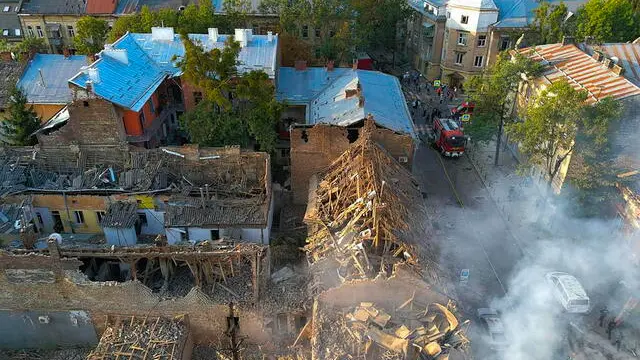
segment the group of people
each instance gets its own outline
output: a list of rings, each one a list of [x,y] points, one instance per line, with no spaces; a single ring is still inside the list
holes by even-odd
[[[615,317],[613,317],[607,322],[606,331],[609,340],[611,341],[614,334],[614,330],[618,329],[618,324],[615,320]],[[616,346],[618,352],[620,351],[621,345],[623,338],[623,334],[620,328],[615,333],[614,340],[613,338],[612,344]],[[599,323],[599,327],[604,327],[605,320],[609,312],[606,307],[600,310]]]
[[[416,121],[422,120],[426,123],[431,123],[437,117],[441,117],[443,114],[441,109],[446,103],[451,101],[457,96],[458,88],[454,86],[453,88],[444,83],[436,86],[424,80],[423,75],[417,72],[405,72],[400,79],[402,86],[416,94],[418,97],[409,103],[412,117]],[[426,102],[419,100],[426,97]]]

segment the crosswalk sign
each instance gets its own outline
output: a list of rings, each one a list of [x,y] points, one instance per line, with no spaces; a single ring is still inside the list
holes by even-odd
[[[471,115],[469,114],[463,114],[461,117],[462,122],[468,122],[470,121]]]
[[[439,80],[434,80],[434,83],[433,83],[436,88],[441,86],[441,81]]]

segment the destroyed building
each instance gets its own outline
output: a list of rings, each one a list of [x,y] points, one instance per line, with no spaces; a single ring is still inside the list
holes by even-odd
[[[324,275],[315,277],[319,282],[312,285],[319,291],[335,286],[347,280],[372,278],[379,274],[391,275],[394,264],[403,263],[410,265],[429,282],[442,282],[442,286],[447,286],[436,263],[437,250],[430,240],[432,235],[426,210],[422,204],[423,198],[416,181],[405,167],[394,159],[384,148],[373,140],[376,127],[370,122],[366,122],[362,136],[328,167],[324,173],[311,177],[309,195],[305,221],[310,229],[305,249],[313,273]]]
[[[304,204],[307,200],[307,195],[309,180],[313,174],[321,171],[328,166],[362,135],[365,120],[373,121],[378,129],[373,133],[373,137],[390,155],[407,168],[411,169],[417,140],[412,121],[401,86],[394,76],[375,71],[369,71],[347,68],[334,68],[330,62],[325,68],[300,66],[295,68],[280,67],[277,85],[277,98],[286,104],[283,121],[291,124],[289,141],[291,168],[291,186],[296,204]]]
[[[3,148],[0,153],[0,166],[2,170],[0,190],[5,204],[29,204],[24,210],[27,223],[33,222],[35,230],[45,235],[54,232],[73,235],[83,234],[104,236],[106,244],[120,246],[132,245],[143,239],[163,235],[169,244],[227,238],[264,244],[269,242],[273,210],[269,156],[264,153],[244,151],[236,147],[222,148],[200,148],[195,145],[151,150],[101,146],[43,148]]]

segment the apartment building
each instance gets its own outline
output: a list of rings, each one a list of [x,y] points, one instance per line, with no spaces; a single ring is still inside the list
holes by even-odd
[[[21,40],[23,36],[18,15],[22,2],[22,0],[0,0],[0,39],[9,42],[16,42]]]
[[[481,72],[488,65],[494,62],[500,52],[514,47],[517,40],[514,36],[525,31],[534,21],[534,11],[540,5],[538,0],[407,0],[414,12],[408,22],[408,33],[405,48],[413,67],[419,71],[430,80],[441,79],[452,86],[461,86],[466,79]],[[586,2],[585,0],[564,1],[570,12],[575,12],[579,6]],[[551,0],[550,4],[557,5],[562,1]]]

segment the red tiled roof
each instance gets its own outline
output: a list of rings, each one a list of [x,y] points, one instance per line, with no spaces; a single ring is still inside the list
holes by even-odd
[[[619,99],[640,94],[640,87],[635,85],[623,76],[617,74],[609,68],[572,44],[565,45],[559,44],[549,44],[521,49],[518,52],[534,60],[547,63],[548,67],[543,76],[552,83],[565,78],[576,90],[587,90],[589,95],[587,102],[592,104],[608,96]]]
[[[118,1],[119,0],[87,0],[86,11],[87,14],[111,14],[115,11]]]

